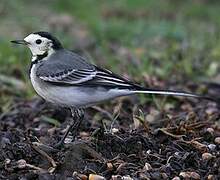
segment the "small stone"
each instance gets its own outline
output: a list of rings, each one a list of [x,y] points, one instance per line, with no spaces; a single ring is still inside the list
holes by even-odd
[[[73,175],[73,178],[79,179],[80,178],[82,180],[87,180],[88,178],[86,175],[78,173],[79,172],[74,171],[72,177]]]
[[[119,175],[112,175],[112,180],[118,180],[123,178]]]
[[[202,155],[202,159],[206,161],[208,161],[213,158],[212,154],[208,153],[203,153]]]
[[[145,153],[150,154],[151,152],[151,150],[149,150]]]
[[[8,158],[6,158],[4,162],[6,164],[10,164],[11,162],[12,161]]]
[[[216,137],[214,141],[216,144],[220,145],[220,137]]]
[[[212,128],[207,128],[206,131],[210,133],[212,135],[214,135],[214,129]]]
[[[214,180],[214,176],[212,175],[208,175],[207,180]]]
[[[211,151],[214,151],[216,147],[216,145],[214,144],[209,144],[208,147]]]
[[[194,179],[201,179],[199,174],[195,172],[191,172],[191,178]]]
[[[162,179],[168,179],[168,175],[165,173],[161,173]]]
[[[106,178],[100,175],[92,174],[89,175],[89,180],[105,180]]]
[[[87,176],[83,174],[79,174],[78,177],[82,180],[87,180],[89,178]]]
[[[176,176],[171,180],[181,180],[180,177]]]
[[[119,131],[120,130],[116,128],[112,128],[112,133],[115,134],[113,133],[118,133]]]
[[[18,168],[22,169],[26,167],[27,164],[25,160],[23,159],[17,161],[18,165]]]
[[[145,163],[145,165],[143,169],[143,170],[148,171],[152,169],[152,167],[149,163]]]
[[[200,175],[198,173],[194,172],[186,171],[188,172],[182,172],[178,175],[184,178],[185,179],[200,179]]]
[[[108,164],[107,162],[107,166],[108,170],[112,171],[113,169],[113,164],[109,162]]]
[[[179,176],[180,176],[185,179],[190,179],[190,173],[188,172],[180,172]]]
[[[176,152],[173,154],[177,157],[180,156],[180,152]]]
[[[133,180],[133,178],[131,178],[128,174],[127,176],[123,176],[122,179],[125,180]]]

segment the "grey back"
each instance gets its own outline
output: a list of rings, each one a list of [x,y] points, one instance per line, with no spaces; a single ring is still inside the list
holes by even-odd
[[[62,73],[66,71],[69,71],[74,69],[79,70],[84,69],[91,70],[95,70],[95,66],[94,66],[86,61],[85,58],[84,58],[77,54],[71,51],[63,49],[61,49],[52,54],[46,61],[43,61],[38,65],[36,73],[37,76],[50,76],[56,74]]]

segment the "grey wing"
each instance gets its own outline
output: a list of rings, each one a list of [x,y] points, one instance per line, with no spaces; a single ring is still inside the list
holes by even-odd
[[[95,77],[96,73],[96,68],[91,64],[90,64],[84,59],[80,56],[70,51],[65,50],[61,50],[51,55],[48,59],[43,62],[37,67],[36,74],[39,78],[43,80],[48,82],[55,83],[77,84],[85,82]]]
[[[128,88],[136,86],[130,81],[105,69],[100,68],[88,63],[80,56],[70,51],[65,50],[61,50],[51,55],[48,60],[47,60],[40,65],[37,70],[37,76],[41,79],[48,82],[59,84],[63,84],[91,86],[99,86],[117,88]]]
[[[56,83],[57,85],[62,84],[82,85],[87,86],[96,86],[111,87],[124,88],[131,87],[135,84],[133,84],[127,80],[117,75],[116,75],[109,71],[102,69],[69,69],[55,74],[45,75],[39,75],[38,77],[43,80],[49,82]]]
[[[70,84],[79,84],[90,80],[94,78],[96,74],[96,71],[94,70],[84,69],[78,70],[80,69],[68,69],[70,70],[65,70],[59,73],[46,76],[39,76],[39,78],[43,80],[48,82]]]

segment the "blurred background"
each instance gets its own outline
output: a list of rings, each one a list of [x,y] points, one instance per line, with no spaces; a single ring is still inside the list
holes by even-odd
[[[141,95],[128,98],[124,97],[101,104],[86,111],[85,118],[81,125],[77,139],[84,141],[89,144],[89,149],[76,143],[58,152],[39,147],[39,151],[30,142],[38,142],[47,145],[56,144],[72,118],[68,109],[57,108],[48,103],[44,103],[36,94],[31,86],[28,74],[31,58],[29,49],[11,44],[11,40],[24,38],[30,33],[38,31],[49,31],[62,42],[64,47],[81,54],[91,62],[120,74],[144,86],[154,88],[182,90],[200,94],[207,94],[215,98],[219,98],[220,90],[220,0],[214,0],[50,0],[0,0],[0,179],[38,179],[66,179],[63,175],[76,178],[80,177],[85,178],[92,174],[99,174],[109,178],[119,179],[114,175],[129,175],[138,179],[170,179],[176,176],[199,179],[219,179],[220,169],[220,113],[218,104],[193,98],[154,96]],[[53,174],[44,172],[52,171],[51,163],[53,159],[57,166]],[[48,162],[47,151],[52,159]],[[67,141],[72,141],[71,135]]]
[[[29,98],[35,95],[30,85],[28,75],[28,65],[30,61],[30,53],[27,48],[10,45],[10,40],[23,38],[32,32],[37,31],[48,31],[55,35],[63,43],[65,47],[81,54],[86,57],[92,62],[109,69],[126,77],[148,86],[170,87],[171,83],[180,88],[188,83],[194,83],[198,84],[206,81],[220,82],[219,68],[220,64],[220,1],[196,0],[192,1],[188,0],[183,1],[177,0],[114,0],[110,1],[96,0],[82,0],[78,1],[68,0],[40,0],[36,1],[22,0],[1,0],[0,5],[0,105],[6,108],[9,103],[11,98],[11,94],[21,97]]]

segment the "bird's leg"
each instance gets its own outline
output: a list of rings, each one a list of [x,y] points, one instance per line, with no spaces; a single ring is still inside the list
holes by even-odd
[[[73,139],[75,139],[76,136],[80,125],[82,120],[83,120],[84,116],[84,111],[83,109],[79,109],[71,108],[71,112],[72,114],[73,120],[70,125],[66,132],[65,133],[62,138],[55,146],[57,148],[61,147],[64,143],[65,140],[69,133],[70,132],[72,132]]]
[[[74,123],[73,124],[70,130],[72,133],[73,138],[74,140],[77,135],[79,128],[80,125],[84,117],[84,110],[82,109],[72,109],[71,107],[71,111]]]

